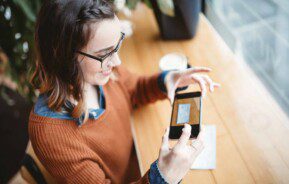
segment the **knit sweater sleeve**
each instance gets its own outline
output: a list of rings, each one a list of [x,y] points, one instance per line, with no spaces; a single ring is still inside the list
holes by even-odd
[[[30,122],[29,125],[29,134],[32,145],[35,152],[37,156],[40,161],[52,176],[59,183],[78,183],[76,184],[94,183],[105,184],[113,182],[106,174],[99,161],[100,159],[95,152],[91,151],[85,144],[80,141],[81,137],[72,130],[67,130],[74,127],[67,127],[63,128],[62,125],[56,128],[52,126],[58,126],[56,125],[52,125],[43,127],[41,124]],[[144,176],[137,181],[133,182],[136,184],[145,184],[149,183],[148,171]]]
[[[157,100],[168,99],[166,92],[165,92],[160,88],[159,81],[161,73],[156,73],[152,75],[146,76],[141,76],[135,73],[129,71],[129,70],[122,66],[118,66],[117,69],[119,75],[119,79],[122,85],[125,89],[128,92],[130,101],[132,105],[132,107],[136,107],[157,101]]]

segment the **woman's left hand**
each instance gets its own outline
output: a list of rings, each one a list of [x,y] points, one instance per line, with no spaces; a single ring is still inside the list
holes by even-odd
[[[202,73],[207,73],[211,71],[211,69],[206,67],[192,67],[194,68],[189,68],[185,70],[177,71],[171,71],[166,75],[165,80],[165,84],[167,91],[168,97],[171,103],[172,104],[174,100],[175,92],[176,89],[180,87],[184,87],[192,84],[196,84],[197,83],[199,85],[202,92],[202,96],[205,97],[207,92],[207,85],[209,88],[210,92],[213,92],[215,87],[220,87],[220,84],[217,83],[212,81],[212,80],[209,76],[204,74],[199,74]]]

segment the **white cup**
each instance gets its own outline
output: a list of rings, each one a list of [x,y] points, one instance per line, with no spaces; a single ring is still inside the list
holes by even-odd
[[[175,52],[164,55],[160,60],[159,63],[159,67],[161,71],[172,70],[183,70],[187,69],[188,61],[188,59],[184,54],[180,53]]]

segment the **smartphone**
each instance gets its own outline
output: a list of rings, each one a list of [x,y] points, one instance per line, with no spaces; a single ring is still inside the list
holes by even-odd
[[[191,125],[191,134],[190,138],[194,138],[198,136],[199,133],[201,128],[202,110],[202,99],[201,92],[189,92],[191,93],[186,93],[176,94],[174,100],[172,111],[170,127],[169,138],[172,139],[179,139],[182,133],[182,130],[184,126],[184,124],[188,124]]]

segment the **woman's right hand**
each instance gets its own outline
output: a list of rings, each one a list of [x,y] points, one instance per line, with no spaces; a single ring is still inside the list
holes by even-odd
[[[197,138],[192,140],[191,144],[187,144],[189,141],[191,133],[191,125],[185,124],[182,135],[176,145],[172,148],[169,147],[169,127],[167,128],[163,138],[161,147],[158,160],[158,167],[165,180],[169,183],[172,184],[178,183],[186,174],[189,170],[196,158],[201,152],[204,148],[203,139],[203,135],[202,130],[199,134]]]

